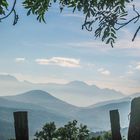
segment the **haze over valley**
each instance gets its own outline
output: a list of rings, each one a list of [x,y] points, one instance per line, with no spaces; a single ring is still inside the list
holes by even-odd
[[[102,89],[94,85],[89,85],[81,81],[73,81],[66,84],[47,83],[45,84],[34,84],[30,82],[26,81],[24,81],[22,82],[17,80],[14,76],[8,75],[0,75],[0,94],[1,96],[12,95],[20,94],[24,92],[26,92],[30,90],[42,90],[48,92],[52,95],[67,102],[76,106],[87,106],[100,102],[110,100],[117,99],[125,97],[126,96],[122,93],[108,88]]]
[[[0,99],[0,114],[2,114],[0,117],[0,121],[4,125],[0,126],[1,136],[5,139],[9,137],[14,137],[13,119],[13,112],[16,111],[24,110],[28,111],[29,115],[30,137],[33,137],[35,132],[40,129],[45,122],[56,121],[57,126],[61,126],[67,122],[75,119],[82,123],[87,125],[90,130],[95,132],[98,131],[110,130],[110,126],[109,113],[110,110],[119,109],[121,120],[121,128],[127,128],[129,121],[127,118],[130,111],[130,104],[131,100],[135,97],[140,96],[140,93],[134,94],[130,96],[126,96],[123,94],[114,90],[106,89],[101,89],[96,86],[92,85],[87,85],[86,83],[79,81],[73,81],[67,84],[33,84],[29,82],[22,82],[18,81],[15,77],[8,75],[1,75],[0,78],[0,83],[1,81],[0,88],[2,92]],[[4,130],[7,130],[8,135],[5,138],[5,134]],[[7,93],[11,95],[4,96],[3,93]],[[8,82],[10,84],[4,84]],[[16,95],[12,95],[15,92]],[[126,134],[126,129],[125,132]]]

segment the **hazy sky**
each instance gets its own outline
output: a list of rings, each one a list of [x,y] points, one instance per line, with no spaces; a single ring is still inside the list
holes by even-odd
[[[40,83],[49,82],[64,83],[75,80],[79,80],[84,81],[90,84],[94,84],[100,87],[104,87],[116,89],[121,91],[127,94],[129,93],[140,92],[140,36],[138,35],[134,43],[131,42],[132,37],[135,30],[137,26],[132,24],[121,30],[118,34],[119,37],[116,44],[114,48],[112,48],[108,45],[106,45],[99,40],[95,40],[94,34],[86,31],[81,30],[81,26],[83,22],[83,16],[78,13],[74,14],[70,11],[66,9],[61,15],[59,11],[55,6],[48,12],[46,16],[46,20],[47,24],[41,24],[37,22],[34,16],[26,17],[25,11],[19,7],[17,8],[20,18],[18,23],[16,26],[12,26],[13,17],[0,23],[0,50],[0,73],[2,74],[7,73],[16,76],[20,80],[27,80],[35,83],[42,82]],[[139,8],[140,5],[136,4]]]

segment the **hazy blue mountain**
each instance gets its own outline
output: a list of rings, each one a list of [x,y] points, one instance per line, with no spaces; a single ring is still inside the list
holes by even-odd
[[[75,118],[74,113],[76,113],[79,108],[76,107],[72,105],[66,103],[52,96],[48,93],[40,90],[34,90],[18,95],[12,96],[8,96],[1,98],[0,99],[0,121],[4,123],[7,122],[7,128],[11,128],[11,131],[10,129],[8,130],[12,132],[14,131],[11,125],[12,123],[13,125],[13,112],[16,111],[28,111],[29,118],[30,134],[31,138],[35,133],[35,132],[43,126],[46,122],[55,121],[58,126],[62,125],[72,119],[72,120]],[[4,133],[2,129],[1,129],[0,134],[2,134]],[[14,135],[10,135],[11,137]]]
[[[50,93],[52,95],[71,104],[79,106],[86,106],[100,102],[105,101],[121,98],[125,96],[120,92],[114,90],[108,89],[102,89],[94,85],[89,85],[81,81],[73,81],[67,84],[57,84],[53,83],[47,84],[34,84],[27,81],[22,82],[18,81],[15,77],[8,75],[3,75],[1,76],[0,77],[0,87],[1,95],[5,95],[3,94],[10,95],[17,94],[31,90],[36,90],[38,89],[43,90]],[[5,79],[5,83],[4,81],[3,79]]]
[[[101,89],[94,85],[89,85],[81,81],[73,81],[67,84],[48,84],[46,85],[46,89],[53,95],[72,104],[80,106],[85,106],[93,104],[100,102],[114,99],[118,99],[123,97],[125,96],[121,93],[114,90],[108,89]]]
[[[140,97],[140,93],[135,93],[133,94],[128,96],[118,99],[106,101],[100,102],[99,103],[88,106],[87,108],[93,108],[105,105],[113,103],[119,103],[124,102],[128,101],[126,102],[131,102],[132,99],[138,97]]]
[[[47,116],[47,115],[54,114],[56,117],[56,121],[59,115],[60,116],[66,118],[68,119],[61,119],[61,120],[63,124],[64,120],[72,119],[76,119],[83,123],[88,125],[91,129],[95,131],[106,130],[110,129],[109,116],[109,111],[115,109],[119,109],[121,116],[121,121],[122,127],[127,127],[128,125],[128,120],[127,120],[129,112],[130,112],[130,101],[119,102],[106,104],[107,105],[101,105],[97,107],[91,107],[79,108],[62,101],[58,99],[43,91],[37,90],[33,90],[35,91],[30,91],[26,93],[14,96],[6,97],[5,98],[9,100],[11,107],[14,107],[14,105],[11,105],[13,101],[14,102],[15,100],[15,105],[17,104],[17,101],[20,102],[18,107],[22,109],[26,107],[30,112],[34,112],[35,111],[39,112],[40,111],[44,113],[41,113]],[[38,119],[39,125],[42,120],[43,116],[41,115],[37,117]],[[23,105],[24,107],[19,107]],[[37,109],[36,107],[37,105],[38,107]],[[0,106],[2,106],[1,103]],[[40,108],[41,106],[41,109],[38,108]],[[105,125],[100,125],[103,124]]]
[[[19,102],[9,101],[9,103],[8,104],[8,100],[3,100],[3,98],[0,102],[2,101],[2,103],[0,105],[0,139],[2,140],[6,140],[10,138],[13,138],[14,134],[14,129],[13,124],[14,126],[13,117],[13,112],[18,111],[28,111],[29,124],[30,136],[30,137],[34,137],[33,136],[37,130],[39,130],[46,122],[55,121],[58,127],[69,121],[73,117],[68,118],[70,117],[61,114],[52,110],[47,109],[42,107],[40,108],[41,107],[35,108],[38,106],[26,103]]]
[[[18,81],[14,76],[8,75],[0,75],[0,81],[4,82],[4,81],[8,82],[7,81],[15,82],[19,82]]]
[[[14,124],[0,119],[0,139],[3,140],[7,140],[11,138],[14,138]]]
[[[77,115],[77,116],[82,123],[83,121],[83,123],[88,125],[89,128],[92,128],[90,129],[94,131],[98,131],[109,130],[110,128],[110,124],[109,111],[111,110],[118,109],[120,113],[121,119],[121,126],[122,128],[127,127],[128,127],[128,115],[130,112],[130,102],[128,101],[125,102],[113,103],[112,103],[96,107],[90,108],[84,108],[79,111]]]
[[[113,103],[117,103],[126,102],[126,101],[130,102],[134,97],[129,96],[122,98],[113,100],[105,101],[94,104],[87,107],[88,108],[93,108],[102,106]]]
[[[31,109],[42,110],[46,110],[46,108],[42,107],[43,106],[33,104],[31,103],[27,103],[15,101],[10,100],[6,99],[8,97],[2,97],[4,98],[0,97],[0,107],[14,108],[25,109]]]
[[[135,93],[129,96],[132,98],[139,97],[140,97],[140,93]]]
[[[18,81],[14,76],[8,75],[0,75],[0,96],[8,95],[12,95],[17,94],[23,92],[29,91],[29,90],[33,89],[34,85],[33,85],[30,83]]]
[[[110,110],[119,109],[120,114],[121,118],[121,127],[128,127],[128,115],[130,112],[130,103],[131,99],[140,95],[138,92],[132,96],[125,97],[123,94],[114,90],[106,89],[101,89],[94,85],[89,85],[81,81],[73,81],[67,84],[52,84],[54,83],[46,84],[33,84],[27,81],[23,82],[20,82],[15,78],[11,76],[7,75],[6,78],[0,76],[0,91],[2,96],[4,93],[17,94],[17,95],[8,96],[4,96],[0,98],[0,132],[1,140],[5,140],[9,138],[14,136],[13,133],[14,132],[13,125],[13,112],[15,111],[24,110],[28,111],[29,115],[29,120],[30,136],[32,137],[37,130],[41,128],[46,122],[55,121],[58,126],[65,124],[67,121],[75,119],[82,123],[87,125],[93,131],[97,131],[108,130],[110,129],[109,112]],[[83,106],[88,105],[92,105],[87,107],[77,107],[70,104],[81,105]],[[5,135],[6,128],[8,135]],[[29,92],[23,92],[27,90]],[[35,90],[40,89],[42,90]]]
[[[39,130],[46,122],[55,121],[58,126],[62,125],[71,119],[68,118],[63,116],[56,113],[50,113],[52,112],[45,110],[47,111],[37,110],[29,109],[25,109],[24,108],[24,112],[25,110],[28,111],[29,125],[30,136],[33,137],[33,136],[37,130]],[[23,109],[12,108],[0,107],[0,114],[1,114],[0,118],[0,122],[2,122],[4,123],[1,123],[0,128],[0,134],[4,134],[5,132],[6,128],[8,129],[9,127],[9,131],[6,131],[8,134],[12,134],[11,136],[15,134],[11,132],[14,132],[13,123],[14,125],[13,118],[13,112],[18,111],[19,111],[23,110]],[[8,124],[6,126],[2,126],[2,124]],[[5,129],[1,129],[4,127]],[[5,136],[7,136],[6,134]],[[5,123],[6,122],[8,123]]]
[[[33,104],[37,106],[37,105],[47,109],[48,110],[54,111],[58,113],[59,114],[69,115],[73,115],[74,117],[74,114],[79,108],[75,106],[74,106],[54,97],[48,93],[44,91],[38,90],[33,90],[22,94],[11,96],[3,97],[6,99],[18,102],[28,103]]]

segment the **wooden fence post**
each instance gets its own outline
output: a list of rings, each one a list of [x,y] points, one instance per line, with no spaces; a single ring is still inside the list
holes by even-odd
[[[130,120],[129,128],[128,133],[128,140],[140,140],[140,97],[136,98],[134,98],[131,103],[131,107]]]
[[[19,111],[21,112],[14,112],[14,118],[15,132],[16,140],[29,140],[28,127],[28,123],[27,112],[23,111]]]
[[[112,140],[122,140],[120,130],[120,121],[119,114],[118,110],[111,110],[110,112],[110,116],[111,128],[112,136]]]

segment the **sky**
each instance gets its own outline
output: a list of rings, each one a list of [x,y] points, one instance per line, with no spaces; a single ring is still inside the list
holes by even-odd
[[[95,39],[94,34],[87,31],[81,29],[84,18],[82,14],[78,12],[74,14],[69,9],[65,9],[61,14],[56,5],[49,9],[49,11],[46,15],[46,24],[37,22],[34,16],[26,17],[26,12],[18,3],[17,11],[20,18],[18,23],[14,26],[12,25],[13,15],[0,23],[0,74],[9,74],[15,76],[18,80],[22,81],[26,80],[35,83],[66,83],[74,80],[78,80],[83,81],[89,84],[93,84],[98,86],[102,88],[108,88],[117,90],[122,92],[125,94],[129,94],[133,93],[140,92],[140,45],[140,38],[139,33],[135,41],[136,42],[130,42],[136,29],[137,25],[132,24],[122,29],[118,34],[118,38],[113,49],[111,46],[101,42],[99,39]],[[137,3],[137,8],[140,7],[140,3]]]

